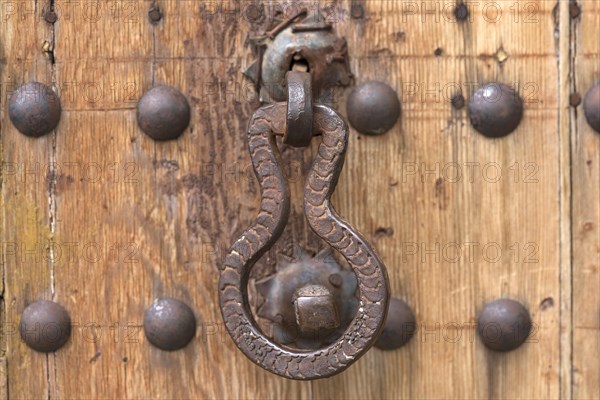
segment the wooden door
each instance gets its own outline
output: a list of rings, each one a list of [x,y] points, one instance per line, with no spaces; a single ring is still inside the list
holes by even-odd
[[[468,2],[469,19],[460,23],[452,16],[455,2],[382,0],[305,1],[311,12],[322,11],[348,41],[351,67],[357,83],[373,79],[384,81],[397,90],[402,103],[402,119],[385,135],[370,138],[352,131],[346,163],[334,200],[337,210],[372,242],[387,265],[393,295],[408,301],[417,316],[417,335],[403,348],[388,353],[373,349],[346,372],[326,380],[299,382],[276,377],[255,366],[237,350],[223,327],[217,301],[218,266],[229,246],[256,215],[259,195],[245,143],[246,123],[259,103],[241,72],[253,61],[246,39],[253,24],[247,1],[155,0],[164,17],[155,25],[148,20],[151,1],[70,2],[57,0],[16,0],[1,3],[0,51],[2,86],[1,139],[2,261],[0,265],[0,399],[9,398],[424,398],[600,398],[600,136],[587,125],[581,106],[570,105],[571,93],[582,94],[600,80],[600,3],[593,0]],[[517,86],[525,103],[524,118],[516,131],[503,139],[488,139],[471,128],[465,108],[454,109],[449,99],[459,88],[468,100],[477,85],[492,80]],[[155,142],[141,132],[136,123],[136,105],[143,92],[158,84],[174,85],[184,93],[192,107],[192,124],[177,141]],[[528,308],[535,326],[524,346],[506,354],[488,351],[477,337],[474,323],[484,303],[504,296],[518,300]],[[52,85],[59,92],[63,109],[60,124],[51,134],[35,139],[20,134],[10,122],[6,106],[11,93],[22,83],[35,80]],[[181,299],[192,307],[199,323],[195,340],[182,351],[164,352],[149,345],[142,330],[143,314],[154,298],[169,296]],[[74,330],[66,347],[45,355],[27,348],[17,330],[23,308],[40,298],[60,302],[70,313]],[[286,150],[284,159],[297,173],[292,183],[293,207],[290,225],[274,254],[294,244],[313,251],[323,245],[308,231],[301,209],[302,182],[315,150]],[[43,17],[51,2],[58,14],[56,23],[48,23]],[[291,3],[273,1],[263,5],[289,11]],[[345,115],[345,93],[334,106]],[[276,263],[269,258],[261,271],[271,273]],[[362,6],[365,15],[350,15],[351,6]]]

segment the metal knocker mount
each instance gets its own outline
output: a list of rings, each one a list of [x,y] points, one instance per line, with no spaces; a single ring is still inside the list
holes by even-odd
[[[313,104],[313,73],[295,70],[286,73],[287,101],[268,104],[258,109],[251,118],[248,130],[248,147],[261,192],[260,210],[254,222],[234,243],[220,268],[219,301],[226,328],[240,350],[255,363],[268,371],[287,378],[305,380],[329,377],[343,371],[366,352],[374,344],[384,325],[389,301],[387,274],[384,264],[362,235],[338,216],[331,205],[331,198],[343,166],[349,131],[347,125],[337,112],[324,104]],[[316,350],[296,350],[274,342],[260,330],[251,312],[248,299],[248,283],[251,269],[258,259],[269,250],[281,235],[287,223],[290,209],[290,190],[281,166],[281,158],[275,139],[276,135],[282,135],[285,144],[297,147],[308,146],[313,136],[322,135],[317,154],[307,178],[304,191],[304,210],[308,223],[314,232],[344,257],[355,274],[358,288],[358,306],[356,314],[342,335],[333,342]],[[308,288],[308,296],[320,296],[320,287]],[[307,310],[316,310],[320,305],[313,302]]]

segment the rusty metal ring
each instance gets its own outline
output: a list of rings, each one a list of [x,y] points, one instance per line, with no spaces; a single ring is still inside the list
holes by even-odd
[[[309,145],[313,135],[313,104],[312,99],[311,76],[309,73],[296,71],[289,71],[286,76],[288,93],[287,112],[287,127],[283,138],[283,142],[288,145],[296,147],[306,147]]]
[[[386,317],[389,298],[388,282],[385,266],[364,238],[353,228],[339,217],[331,207],[330,200],[342,169],[348,138],[348,128],[340,116],[331,108],[321,105],[315,106],[314,128],[316,132],[322,133],[323,138],[307,179],[304,194],[304,209],[309,224],[314,231],[345,258],[357,277],[359,292],[359,310],[342,336],[327,347],[312,351],[293,350],[275,343],[261,332],[254,319],[249,306],[247,286],[251,270],[256,261],[276,242],[286,225],[290,209],[290,191],[281,167],[281,157],[275,141],[275,134],[282,134],[285,129],[286,103],[274,103],[258,109],[252,117],[248,132],[248,144],[254,169],[260,185],[261,193],[260,211],[253,223],[232,246],[220,269],[219,292],[219,303],[226,328],[240,350],[252,361],[268,371],[287,378],[305,380],[329,377],[345,370],[373,345],[381,331]]]

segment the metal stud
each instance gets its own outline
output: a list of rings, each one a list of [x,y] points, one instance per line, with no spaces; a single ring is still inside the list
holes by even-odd
[[[465,105],[465,100],[464,96],[460,93],[458,93],[451,97],[451,104],[453,108],[457,110],[462,109]]]
[[[51,88],[42,83],[36,82],[29,82],[20,86],[11,96],[9,102],[9,117],[15,127],[22,133],[27,136],[34,137],[40,137],[50,132],[55,129],[59,122],[61,114],[61,105],[58,97]]]
[[[584,104],[584,112],[587,120],[589,124],[595,131],[600,133],[600,83],[592,87],[587,93],[585,97]]]
[[[518,348],[527,338],[530,332],[532,325],[531,318],[526,308],[520,303],[514,300],[508,299],[499,299],[485,305],[478,318],[478,332],[485,346],[492,350],[501,351],[509,351]]]
[[[468,106],[468,113],[472,126],[479,132],[485,136],[494,138],[506,136],[515,130],[521,121],[523,114],[523,101],[514,89],[505,84],[496,82],[486,84],[477,89],[470,100]]]
[[[187,100],[179,90],[169,86],[157,86],[146,92],[140,100],[137,107],[137,120],[140,127],[146,134],[156,140],[172,140],[178,138],[185,130],[188,126],[190,121],[190,107]]]
[[[397,349],[405,345],[413,337],[416,330],[416,319],[412,310],[408,304],[401,300],[396,298],[391,298],[386,322],[382,332],[375,345],[378,348],[382,350],[392,350]]]
[[[171,298],[163,298],[155,301],[146,311],[144,317],[144,331],[147,338],[153,345],[161,349],[170,351],[180,349],[186,346],[192,339],[195,335],[196,327],[196,319],[193,312],[189,306],[179,300]]]
[[[360,19],[364,18],[365,13],[363,5],[359,3],[353,3],[351,7],[350,13],[352,18],[355,19]]]
[[[575,93],[571,93],[569,97],[569,102],[570,106],[574,107],[578,107],[581,103],[582,99],[580,94],[576,92]]]
[[[463,3],[461,3],[456,6],[454,10],[454,14],[457,21],[465,21],[469,16],[469,12],[467,6]]]
[[[401,105],[395,90],[385,83],[378,81],[368,81],[356,87],[350,95],[347,102],[347,114],[350,123],[358,132],[369,135],[380,135],[390,130],[395,124],[400,117],[401,109]]]
[[[152,5],[149,10],[148,14],[150,21],[152,24],[156,24],[160,22],[163,16],[161,11],[159,7],[156,5]]]
[[[67,311],[59,304],[51,301],[41,300],[33,303],[27,306],[22,314],[19,327],[20,335],[24,342],[31,348],[37,351],[47,353],[56,351],[64,345],[69,339],[71,332],[71,320]]]
[[[575,2],[571,2],[569,5],[569,14],[572,19],[574,19],[578,18],[581,14],[581,6],[579,5]]]
[[[53,9],[50,8],[45,11],[44,16],[45,21],[50,24],[54,24],[58,19],[58,15],[56,13]]]

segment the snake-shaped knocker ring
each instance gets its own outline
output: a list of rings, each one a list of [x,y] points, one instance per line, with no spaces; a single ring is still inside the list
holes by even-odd
[[[231,247],[220,269],[219,301],[226,328],[240,350],[257,365],[273,373],[290,379],[307,380],[329,377],[343,371],[366,352],[378,337],[386,318],[389,296],[387,276],[384,264],[362,235],[337,215],[330,203],[343,165],[348,139],[348,127],[341,117],[330,107],[323,105],[312,105],[311,86],[311,74],[293,71],[287,74],[288,102],[273,103],[259,108],[251,118],[248,131],[248,147],[261,192],[260,212],[252,224]],[[249,305],[247,289],[250,272],[254,264],[278,240],[287,223],[290,207],[290,191],[281,167],[281,158],[275,139],[276,135],[284,135],[284,143],[297,146],[307,146],[313,135],[323,135],[317,154],[307,178],[304,193],[304,211],[311,229],[345,258],[356,276],[359,292],[359,308],[347,329],[337,340],[326,347],[309,351],[291,349],[275,343],[262,333],[252,315]]]

